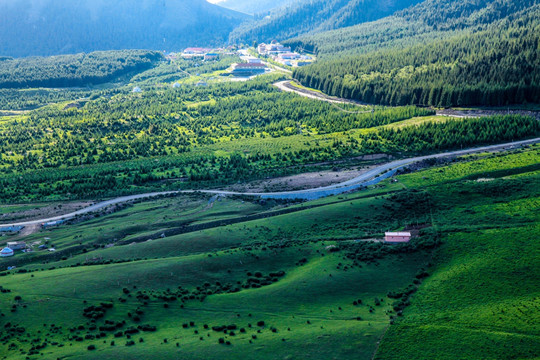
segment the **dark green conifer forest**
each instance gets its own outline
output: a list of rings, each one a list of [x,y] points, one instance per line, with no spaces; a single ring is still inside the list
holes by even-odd
[[[441,107],[478,105],[501,106],[512,104],[535,103],[540,102],[540,53],[538,49],[540,35],[540,8],[535,5],[522,11],[514,13],[483,27],[480,20],[476,29],[469,27],[467,31],[461,30],[467,23],[466,18],[458,18],[457,25],[452,19],[453,11],[441,11],[440,16],[432,16],[423,20],[425,25],[437,29],[450,29],[444,40],[423,43],[417,38],[410,38],[411,45],[405,46],[395,44],[381,50],[367,51],[363,54],[338,57],[331,53],[323,53],[323,60],[313,65],[295,71],[294,77],[307,86],[313,87],[331,95],[360,100],[365,102],[392,105],[412,104]],[[326,48],[322,39],[321,50]],[[437,21],[441,22],[441,26],[436,26]]]

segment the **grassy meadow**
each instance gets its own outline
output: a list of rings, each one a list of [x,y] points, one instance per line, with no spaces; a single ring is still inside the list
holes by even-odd
[[[534,146],[509,153],[470,156],[415,172],[403,174],[364,191],[295,204],[235,198],[215,198],[194,194],[135,203],[112,213],[29,235],[27,242],[47,241],[55,246],[58,254],[38,251],[3,261],[23,261],[15,270],[0,272],[0,322],[0,352],[2,359],[51,358],[103,359],[168,358],[345,359],[454,359],[458,347],[464,358],[537,358],[540,341],[538,310],[540,294],[534,275],[539,271],[538,245],[539,170],[537,166],[540,147]],[[425,226],[419,238],[406,245],[390,245],[369,241],[388,231],[419,224]]]

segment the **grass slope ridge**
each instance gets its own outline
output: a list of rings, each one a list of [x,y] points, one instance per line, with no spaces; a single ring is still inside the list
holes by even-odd
[[[328,58],[312,66],[296,70],[294,76],[304,84],[332,95],[361,100],[366,102],[396,105],[415,104],[441,107],[471,105],[481,105],[500,106],[530,102],[536,103],[540,101],[540,57],[537,50],[540,30],[540,7],[536,5],[517,13],[511,14],[477,32],[464,32],[442,41],[433,41],[426,44],[419,44],[401,49],[381,50],[335,59]]]
[[[390,328],[379,349],[377,359],[456,359],[456,349],[460,349],[460,357],[469,359],[492,358],[505,358],[505,353],[514,358],[527,359],[537,358],[540,342],[538,286],[531,274],[540,272],[538,260],[538,224],[507,229],[488,229],[472,233],[459,232],[450,236],[441,250],[438,261],[445,264],[428,279],[412,300],[412,306],[406,310],[403,319]],[[417,339],[423,339],[421,346]]]
[[[223,44],[234,26],[249,16],[210,4],[203,0],[163,0],[149,0],[135,6],[129,0],[95,1],[86,0],[76,2],[64,0],[47,0],[43,1],[31,0],[0,0],[0,54],[14,56],[51,55],[101,50],[138,49],[179,49],[193,44],[206,45]]]
[[[441,192],[435,202],[451,211],[434,220],[447,235],[432,262],[441,264],[423,284],[410,300],[411,305],[388,331],[381,344],[376,359],[455,359],[457,350],[461,359],[505,358],[536,359],[540,348],[540,329],[539,325],[540,293],[534,275],[540,271],[538,243],[539,219],[537,210],[540,199],[534,184],[538,181],[539,171],[528,166],[535,163],[540,155],[537,148],[528,152],[450,166],[441,173],[436,169],[412,175],[402,180],[406,184],[424,184],[430,194],[433,185],[443,179],[449,182],[444,187],[437,186]],[[471,206],[467,207],[462,200],[469,196]]]
[[[358,24],[379,19],[419,2],[419,0],[387,0],[383,1],[373,0],[310,0],[287,6],[273,12],[269,15],[252,22],[247,22],[233,31],[230,36],[230,41],[251,43],[255,41],[270,41],[274,39],[285,39],[308,33],[315,33]]]

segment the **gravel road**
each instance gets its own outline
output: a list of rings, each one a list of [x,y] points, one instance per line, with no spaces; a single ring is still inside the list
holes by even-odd
[[[510,150],[540,142],[540,138],[532,139],[501,144],[448,152],[393,161],[379,166],[359,176],[344,182],[327,186],[304,190],[276,192],[236,192],[216,190],[189,190],[179,191],[157,192],[127,196],[117,198],[97,203],[80,210],[60,216],[53,217],[36,220],[6,224],[0,224],[0,227],[15,226],[25,226],[38,224],[60,220],[68,220],[86,214],[97,211],[112,205],[118,204],[141,199],[148,199],[159,196],[183,193],[193,193],[198,192],[219,195],[236,195],[255,196],[263,198],[284,199],[297,199],[312,200],[331,195],[335,195],[370,185],[376,184],[382,180],[391,176],[399,169],[404,167],[412,163],[432,158],[438,158],[463,155],[480,152]]]

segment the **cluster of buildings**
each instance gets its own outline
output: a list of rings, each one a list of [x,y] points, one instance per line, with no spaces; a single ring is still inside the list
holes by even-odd
[[[203,60],[210,61],[219,59],[219,53],[209,48],[190,47],[185,49],[184,50],[181,55],[183,58],[188,59],[198,58]]]
[[[26,243],[22,242],[8,242],[5,247],[0,252],[0,257],[9,257],[14,255],[14,250],[22,250],[26,249]],[[0,234],[3,235],[5,234],[12,235],[19,233],[25,226],[18,226],[12,225],[14,226],[10,226],[0,227]]]
[[[7,243],[5,248],[3,248],[0,252],[0,257],[9,257],[14,256],[14,252],[18,250],[26,251],[27,247],[26,243],[21,241],[22,242],[9,242]]]
[[[288,47],[284,46],[275,40],[274,40],[269,44],[262,43],[258,45],[257,50],[260,55],[267,56],[274,56],[287,53],[291,53],[291,47]]]
[[[302,55],[296,52],[292,51],[291,47],[284,46],[275,40],[268,44],[263,43],[258,45],[257,50],[260,55],[265,56],[271,57],[275,61],[285,65],[295,67],[304,66],[309,64],[313,62],[313,57],[308,55]]]
[[[33,252],[33,245],[29,246],[23,241],[10,241],[12,242],[7,242],[6,246],[0,250],[0,258],[4,258],[14,256],[16,251],[29,252]],[[8,234],[9,235],[14,235],[20,232],[25,226],[17,226],[12,226],[0,227],[0,235]],[[59,226],[65,223],[65,220],[58,220],[54,221],[46,222],[40,224],[43,229],[47,229]],[[56,251],[54,248],[50,248],[46,245],[41,245],[37,248],[40,250],[47,250],[51,252]],[[47,240],[49,238],[44,238]]]
[[[175,52],[165,53],[165,58],[174,61],[180,57],[186,59],[195,59],[209,61],[219,60],[221,55],[234,55],[234,48],[230,47],[226,48],[221,48],[213,49],[215,48],[195,47],[189,47],[178,53]]]

